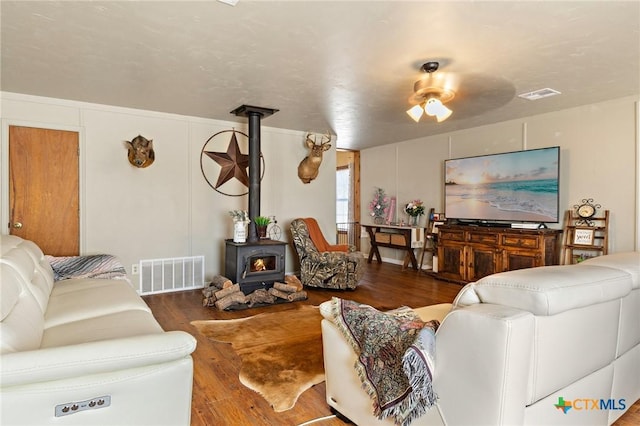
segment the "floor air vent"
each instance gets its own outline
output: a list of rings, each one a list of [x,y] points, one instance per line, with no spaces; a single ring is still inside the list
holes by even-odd
[[[139,265],[140,275],[139,294],[149,294],[169,292],[200,288],[204,288],[204,256],[186,257],[161,259],[141,260]]]

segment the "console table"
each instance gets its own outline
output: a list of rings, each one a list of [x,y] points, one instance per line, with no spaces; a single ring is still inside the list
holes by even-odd
[[[422,247],[422,240],[424,237],[424,229],[420,227],[407,227],[387,225],[362,225],[366,230],[370,238],[370,249],[367,262],[371,263],[374,255],[378,263],[382,263],[381,257],[378,247],[384,247],[398,249],[406,251],[404,262],[405,269],[410,262],[413,269],[418,269],[418,262],[415,256],[413,249]]]

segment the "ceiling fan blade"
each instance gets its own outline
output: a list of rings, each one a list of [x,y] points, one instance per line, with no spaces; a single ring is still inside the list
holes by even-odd
[[[500,107],[506,104],[514,98],[516,93],[515,88],[511,82],[501,77],[479,74],[465,74],[460,80],[460,85],[455,97],[447,106],[453,110],[458,117],[462,118],[475,116]]]

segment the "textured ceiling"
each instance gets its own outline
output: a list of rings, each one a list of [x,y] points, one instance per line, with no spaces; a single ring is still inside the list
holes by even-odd
[[[229,112],[244,103],[281,110],[263,122],[264,126],[337,134],[337,147],[358,149],[442,133],[632,95],[640,94],[640,1],[465,2],[461,1],[241,1],[234,7],[215,1],[109,1],[73,1],[51,2],[1,0],[1,90],[6,91],[242,122]],[[439,124],[427,118],[416,124],[406,114],[414,82],[422,76],[420,65],[429,60],[441,61],[437,76],[456,88],[456,97],[446,105],[455,112],[449,120]],[[518,98],[518,94],[548,87],[558,90],[562,95],[531,102]]]

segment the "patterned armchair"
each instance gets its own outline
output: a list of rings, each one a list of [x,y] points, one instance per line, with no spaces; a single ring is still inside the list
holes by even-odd
[[[294,245],[299,258],[301,271],[301,281],[304,286],[337,289],[354,289],[362,277],[364,270],[364,255],[360,252],[356,252],[354,247],[345,245],[330,245],[324,237],[315,219],[311,218],[300,218],[292,221],[291,228]]]

